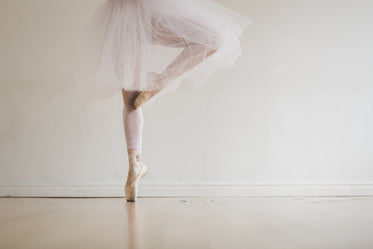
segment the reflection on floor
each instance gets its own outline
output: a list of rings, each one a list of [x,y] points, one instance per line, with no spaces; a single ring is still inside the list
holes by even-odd
[[[268,198],[139,198],[136,203],[128,203],[123,199],[100,198],[96,199],[34,198],[0,198],[0,249],[36,248],[41,249],[109,248],[152,249],[215,248],[234,249],[238,248],[249,249],[292,249],[319,249],[369,249],[373,248],[373,197],[350,198],[346,197],[331,197]]]

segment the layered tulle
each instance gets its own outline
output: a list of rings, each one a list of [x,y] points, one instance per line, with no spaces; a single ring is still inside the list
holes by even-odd
[[[87,31],[84,36],[80,63],[76,76],[76,85],[82,97],[93,99],[101,99],[109,97],[123,89],[130,91],[138,91],[162,89],[159,96],[175,89],[185,77],[198,88],[203,87],[209,77],[216,69],[232,66],[241,53],[240,35],[249,22],[246,17],[210,0],[106,0],[99,7],[89,22]]]

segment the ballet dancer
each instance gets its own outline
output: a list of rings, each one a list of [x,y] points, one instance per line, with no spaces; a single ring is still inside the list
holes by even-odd
[[[125,195],[127,201],[137,201],[139,180],[145,176],[148,170],[142,160],[142,132],[144,121],[142,106],[161,92],[165,93],[169,91],[169,86],[177,86],[188,73],[193,70],[194,74],[189,74],[189,79],[195,86],[200,88],[217,68],[232,65],[241,54],[241,49],[239,37],[244,29],[250,22],[246,17],[211,0],[106,0],[99,7],[92,18],[88,37],[85,68],[79,80],[83,89],[105,97],[121,92],[124,104],[123,111],[123,123],[129,164],[127,178],[125,185]]]

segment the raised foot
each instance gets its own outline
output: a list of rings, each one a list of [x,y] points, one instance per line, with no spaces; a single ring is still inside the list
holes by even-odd
[[[133,101],[131,106],[135,109],[139,108],[141,106],[151,99],[154,96],[161,91],[163,85],[166,79],[163,75],[155,72],[148,72],[146,81],[152,82],[151,83],[151,85],[159,86],[160,89],[148,91],[141,91]]]
[[[159,90],[156,90],[152,91],[144,91],[140,92],[140,94],[134,99],[133,104],[133,108],[136,109],[143,105],[144,104],[148,101],[159,92],[161,91]]]

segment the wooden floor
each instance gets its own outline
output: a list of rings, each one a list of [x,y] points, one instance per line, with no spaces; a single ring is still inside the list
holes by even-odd
[[[137,203],[128,203],[122,198],[77,199],[51,198],[0,198],[0,249],[16,249],[20,248],[51,249],[61,248],[68,249],[98,248],[103,249],[123,248],[169,249],[219,248],[230,249],[240,248],[249,249],[352,249],[373,249],[373,197],[351,198],[347,197],[323,198],[316,197],[292,198],[268,198],[139,198]]]

